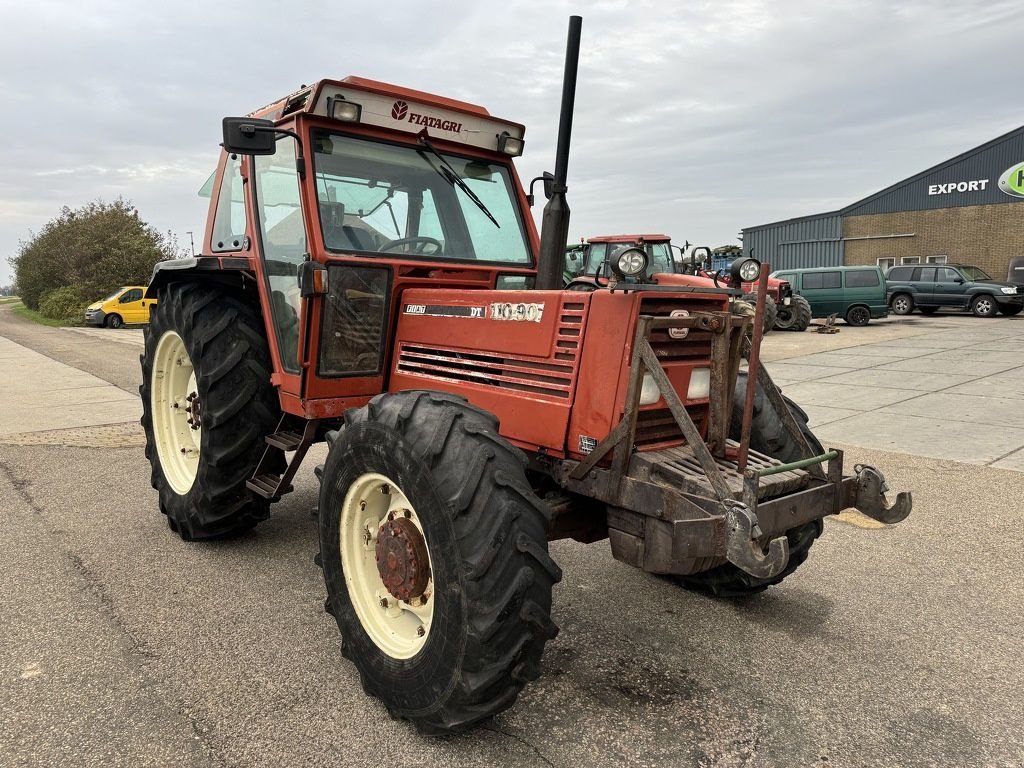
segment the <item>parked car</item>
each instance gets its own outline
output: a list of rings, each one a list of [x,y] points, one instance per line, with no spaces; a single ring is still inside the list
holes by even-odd
[[[118,328],[125,324],[145,324],[149,322],[151,308],[156,305],[157,299],[144,299],[145,286],[122,286],[107,297],[88,306],[85,313],[85,321],[87,325],[102,326]]]
[[[1000,312],[1005,315],[1017,315],[1024,307],[1024,287],[993,279],[978,267],[958,264],[945,265],[895,266],[887,270],[888,299],[893,312],[898,315],[906,315],[918,309],[924,314],[932,314],[941,309],[968,309],[980,317],[991,317]]]
[[[804,297],[810,305],[812,318],[821,318],[835,314],[854,326],[865,326],[872,320],[888,316],[889,306],[886,300],[886,281],[879,267],[865,266],[848,266],[775,271],[771,276],[789,282],[794,292]]]

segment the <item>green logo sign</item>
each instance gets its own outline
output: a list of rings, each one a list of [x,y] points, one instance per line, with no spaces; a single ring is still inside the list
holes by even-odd
[[[998,186],[1001,191],[1011,196],[1024,198],[1024,162],[1015,165],[1005,171],[999,179]]]

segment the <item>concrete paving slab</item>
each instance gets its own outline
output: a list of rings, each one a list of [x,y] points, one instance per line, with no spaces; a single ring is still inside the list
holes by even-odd
[[[815,433],[823,443],[833,440],[859,445],[876,446],[880,449],[976,464],[988,464],[1024,447],[1024,428],[995,430],[988,426],[953,421],[943,418],[930,418],[907,415],[898,415],[884,411],[873,411],[822,426]]]
[[[972,349],[1013,354],[1024,354],[1024,339],[1013,338],[1013,339],[993,340],[972,345]]]
[[[87,328],[65,328],[60,329],[68,334],[83,335],[115,342],[137,346],[144,346],[144,331],[141,329],[123,329]]]
[[[1001,361],[995,362],[983,361],[976,358],[964,358],[956,359],[954,352],[942,353],[944,357],[927,356],[889,362],[878,365],[872,370],[879,371],[925,372],[938,372],[970,376],[975,378],[1009,372],[1015,369],[1021,370],[1021,360],[1014,360],[1007,356]]]
[[[880,350],[894,349],[905,350],[917,350],[930,349],[939,350],[953,348],[964,344],[959,334],[952,332],[947,335],[918,336],[911,339],[902,338],[877,343],[870,346]]]
[[[950,393],[957,394],[980,395],[990,397],[999,397],[1017,400],[1024,399],[1024,378],[1019,374],[1009,373],[1004,373],[977,379],[969,383],[955,386],[945,390]]]
[[[892,405],[884,406],[877,410],[902,415],[910,415],[1002,427],[1007,427],[1024,429],[1024,410],[1019,399],[1003,398],[964,394],[954,394],[947,392],[931,393]]]
[[[4,392],[5,400],[19,407],[6,409],[5,417],[0,423],[0,435],[5,435],[104,424],[122,423],[138,419],[141,413],[141,405],[137,397],[94,376],[40,354],[0,336],[0,350],[7,356],[0,370],[0,392]]]
[[[857,410],[801,403],[801,406],[809,416],[809,425],[813,430],[820,426],[853,416],[862,413],[862,411]]]
[[[805,381],[820,378],[842,372],[855,370],[851,368],[842,368],[813,365],[803,365],[791,364],[788,360],[784,362],[773,362],[767,363],[767,367],[773,378],[777,376],[790,381]]]
[[[876,368],[862,370],[839,374],[821,380],[829,383],[858,385],[862,386],[924,391],[936,391],[961,384],[979,377],[969,374],[947,374],[934,372],[910,371],[882,371]]]
[[[1014,470],[1020,472],[1024,472],[1024,447],[1022,449],[1001,458],[990,465],[995,468]]]
[[[902,346],[884,346],[873,344],[846,348],[841,351],[845,354],[862,357],[903,358],[909,358],[927,355],[941,351],[946,348],[934,347]],[[910,340],[902,339],[903,344],[908,344]]]
[[[849,350],[844,349],[840,351],[832,351],[813,354],[805,356],[786,359],[784,364],[820,366],[839,368],[854,369],[879,365],[889,360],[893,361],[903,359],[900,355],[867,356],[862,354],[851,354]]]
[[[812,381],[792,385],[785,388],[785,394],[803,407],[810,405],[837,407],[862,411],[869,411],[920,396],[920,391],[841,384],[832,382]]]
[[[990,363],[997,363],[1008,361],[1018,365],[1024,363],[1024,346],[1019,353],[1012,351],[983,349],[971,346],[952,350],[948,350],[927,355],[924,359],[947,360],[975,360]]]

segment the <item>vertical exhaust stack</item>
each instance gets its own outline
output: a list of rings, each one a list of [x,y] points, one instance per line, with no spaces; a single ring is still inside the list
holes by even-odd
[[[536,288],[544,290],[561,290],[565,249],[568,236],[570,210],[566,200],[566,184],[569,149],[572,126],[582,21],[581,16],[570,16],[569,25],[556,156],[555,175],[552,195],[545,206],[542,220],[541,239]]]

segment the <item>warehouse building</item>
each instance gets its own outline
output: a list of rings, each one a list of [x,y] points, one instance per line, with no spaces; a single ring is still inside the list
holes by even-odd
[[[996,279],[1006,279],[1011,258],[1024,256],[1022,225],[1024,221],[1024,126],[853,203],[843,209],[743,229],[744,250],[777,269],[846,265],[878,265],[884,269],[897,264],[940,263],[969,263],[980,267]]]

